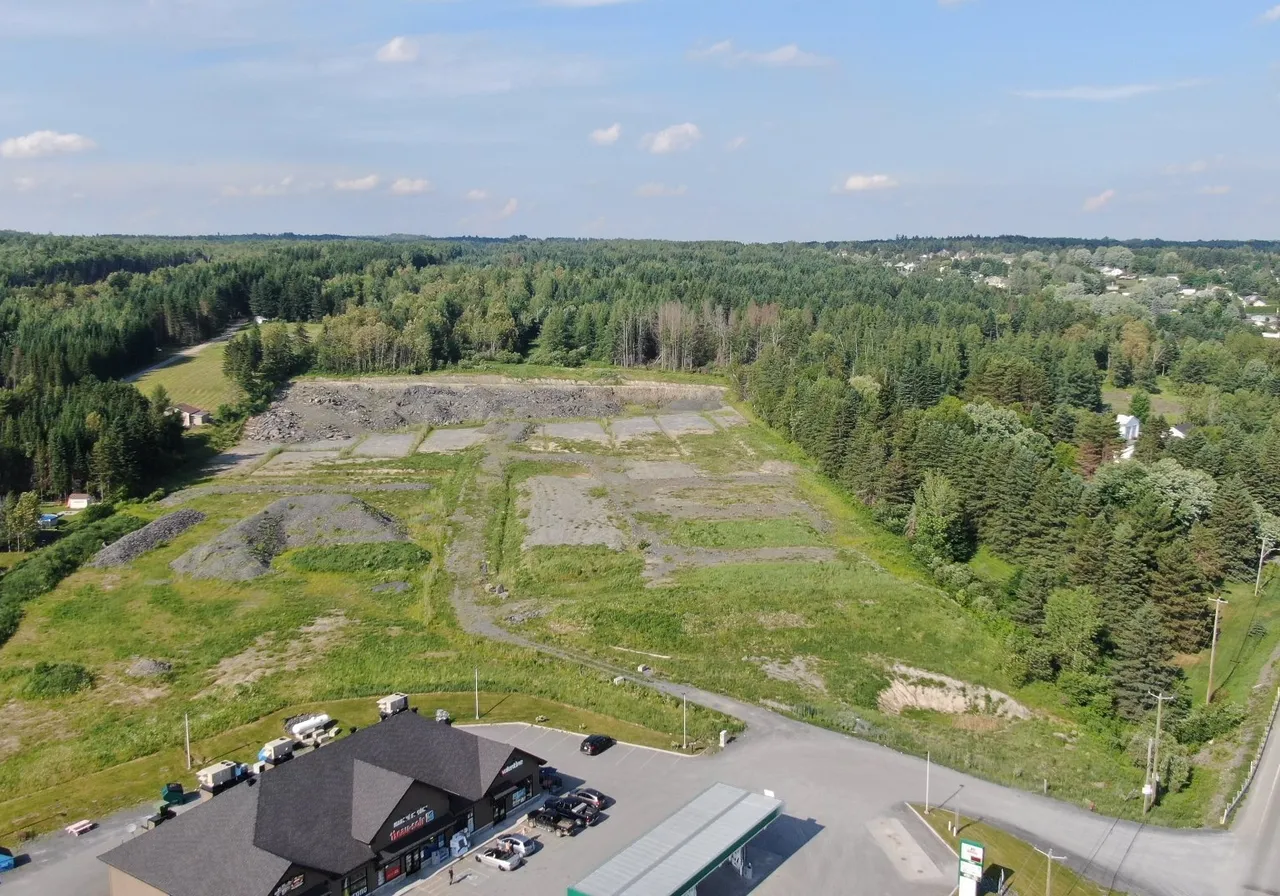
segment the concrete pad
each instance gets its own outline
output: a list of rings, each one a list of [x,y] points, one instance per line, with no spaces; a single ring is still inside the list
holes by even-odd
[[[445,429],[433,430],[418,448],[419,453],[446,453],[464,450],[481,443],[489,437],[480,428]]]
[[[619,551],[625,544],[623,533],[610,521],[608,500],[588,493],[602,485],[598,479],[552,476],[538,476],[525,481],[522,502],[529,512],[525,522],[527,531],[523,547],[566,545],[604,545]]]
[[[626,475],[633,480],[642,480],[646,481],[657,480],[699,478],[700,474],[693,466],[677,461],[633,461],[628,463]]]
[[[403,434],[371,434],[352,451],[354,456],[371,457],[397,458],[407,456],[419,436],[413,433]]]
[[[539,429],[539,434],[548,438],[569,441],[589,441],[604,444],[609,444],[609,436],[597,421],[583,421],[582,422],[552,423],[542,425]]]
[[[285,449],[289,452],[332,451],[340,451],[348,449],[357,444],[359,438],[341,438],[291,444]]]
[[[269,461],[260,469],[274,471],[285,469],[306,469],[323,462],[331,462],[339,460],[339,452],[335,450],[310,450],[308,451],[285,451],[276,456]]]
[[[711,418],[716,424],[723,428],[727,428],[746,425],[748,424],[748,420],[744,417],[735,409],[731,407],[728,407],[708,412],[706,416]]]
[[[667,435],[673,438],[677,438],[682,435],[703,434],[711,434],[717,431],[715,426],[699,413],[686,412],[660,415],[655,418],[658,424]]]
[[[873,840],[886,855],[903,880],[914,882],[940,882],[946,878],[943,873],[898,819],[881,817],[869,821],[866,826]]]
[[[615,442],[622,443],[636,439],[647,438],[657,434],[661,434],[662,430],[652,417],[632,417],[615,419],[610,424],[610,429]]]

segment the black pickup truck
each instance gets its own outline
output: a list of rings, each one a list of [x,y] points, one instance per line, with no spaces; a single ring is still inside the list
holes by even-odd
[[[549,799],[545,804],[545,808],[571,819],[579,820],[587,825],[594,825],[600,818],[599,810],[587,802],[565,798]]]
[[[568,836],[574,833],[584,825],[580,819],[576,822],[563,816],[559,813],[546,809],[538,809],[528,814],[527,821],[533,826],[549,832],[553,832],[560,837]]]

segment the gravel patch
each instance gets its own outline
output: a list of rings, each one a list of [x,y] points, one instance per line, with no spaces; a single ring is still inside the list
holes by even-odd
[[[887,713],[898,714],[905,709],[922,709],[948,714],[976,713],[1011,719],[1030,719],[1033,713],[1007,694],[938,674],[896,663],[890,670],[894,676],[889,686],[877,696],[878,707]]]
[[[403,593],[410,588],[409,583],[401,581],[378,584],[371,588],[372,593]]]
[[[259,470],[306,469],[321,463],[336,461],[341,457],[338,450],[317,449],[317,450],[284,451],[267,462]]]
[[[676,438],[682,435],[701,434],[711,434],[717,431],[715,426],[699,413],[677,413],[660,415],[655,418],[661,428],[669,437]]]
[[[448,453],[465,450],[486,441],[490,436],[480,428],[464,428],[460,429],[441,429],[433,430],[418,448],[419,453]]]
[[[286,450],[290,452],[328,451],[339,452],[352,448],[357,445],[360,439],[353,437],[351,438],[323,439],[318,441],[292,444]]]
[[[394,519],[350,495],[312,495],[286,498],[276,501],[260,512],[234,525],[212,540],[185,553],[170,564],[174,570],[194,577],[244,582],[267,573],[274,557],[287,549],[322,545],[399,541],[408,540]]]
[[[601,486],[601,481],[589,478],[573,478],[554,476],[537,476],[525,481],[523,499],[529,513],[525,521],[527,533],[522,546],[589,545],[601,544],[620,551],[624,545],[624,534],[610,521],[608,500],[588,494],[591,490]]]
[[[678,479],[696,479],[701,477],[695,468],[682,462],[674,461],[652,461],[640,460],[627,463],[626,476],[633,481],[644,481]]]
[[[719,387],[642,383],[605,386],[555,382],[536,383],[435,381],[412,383],[389,381],[363,382],[304,380],[288,386],[270,409],[247,422],[244,435],[251,441],[289,443],[351,437],[366,432],[389,432],[426,424],[438,426],[495,420],[587,419],[618,416],[629,406],[710,410],[723,405],[723,389]]]
[[[164,661],[139,657],[129,666],[125,673],[131,677],[140,678],[162,676],[172,671],[172,663]]]
[[[418,438],[417,434],[410,433],[406,434],[373,434],[369,436],[354,449],[353,454],[358,456],[396,458],[407,456]]]
[[[540,435],[553,439],[572,441],[589,441],[604,444],[609,444],[610,439],[601,424],[595,421],[585,421],[566,423],[549,423],[540,427]]]
[[[662,430],[652,417],[631,417],[611,420],[610,429],[614,440],[619,443],[624,443],[632,440],[649,438],[655,435],[662,434]]]
[[[812,657],[795,656],[786,662],[761,658],[747,658],[759,663],[762,670],[767,677],[775,680],[795,683],[825,693],[827,689],[825,681],[818,671],[819,659]]]
[[[181,510],[166,515],[122,537],[97,553],[88,566],[102,568],[124,565],[169,542],[188,529],[203,521],[207,517],[203,512],[192,510]]]
[[[168,507],[177,506],[188,501],[209,495],[238,494],[326,494],[345,493],[353,490],[351,484],[330,486],[297,484],[257,483],[256,484],[199,486],[179,491],[160,501],[159,506]],[[372,492],[426,491],[433,488],[432,484],[421,482],[362,483],[356,491]]]

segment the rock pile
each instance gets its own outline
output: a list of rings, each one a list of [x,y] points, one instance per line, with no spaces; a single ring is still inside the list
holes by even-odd
[[[164,516],[122,537],[97,553],[88,566],[98,568],[113,567],[129,563],[141,556],[169,542],[188,529],[203,521],[207,517],[203,512],[192,510],[181,510]]]
[[[214,539],[185,553],[169,564],[174,570],[194,577],[244,582],[267,573],[275,556],[289,549],[324,545],[403,541],[408,540],[399,524],[392,518],[350,495],[317,494],[284,498],[226,530]]]

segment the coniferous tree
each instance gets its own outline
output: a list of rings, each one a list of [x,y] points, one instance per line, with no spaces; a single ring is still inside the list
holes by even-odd
[[[1076,584],[1093,588],[1099,594],[1108,582],[1108,568],[1112,538],[1112,530],[1105,517],[1098,515],[1090,524],[1076,544],[1075,552],[1071,560],[1071,578]]]
[[[1149,692],[1169,691],[1177,675],[1177,669],[1170,664],[1172,653],[1170,640],[1159,611],[1153,603],[1145,602],[1123,618],[1114,633],[1115,653],[1112,668],[1117,713],[1124,719],[1134,722],[1143,717],[1152,705]]]
[[[1147,593],[1149,578],[1149,569],[1136,533],[1128,522],[1121,522],[1114,529],[1107,559],[1105,583],[1100,586],[1103,601],[1102,612],[1110,631],[1116,632],[1123,620],[1134,612],[1143,602]]]
[[[1207,645],[1210,634],[1212,614],[1208,599],[1212,594],[1212,584],[1195,563],[1190,549],[1184,541],[1178,539],[1161,548],[1156,554],[1156,569],[1152,577],[1150,594],[1165,620],[1174,650],[1183,653],[1195,653]]]
[[[1252,497],[1239,476],[1232,475],[1220,480],[1208,517],[1203,522],[1203,533],[1211,552],[1212,569],[1221,577],[1246,580],[1253,574],[1259,548],[1257,536],[1257,519]]]

